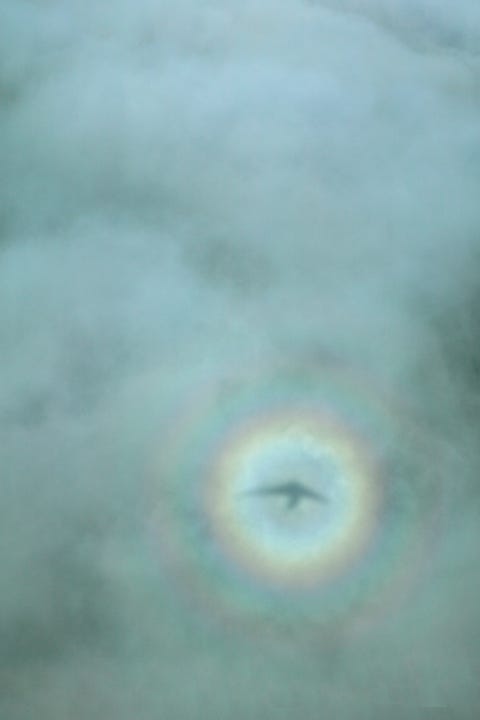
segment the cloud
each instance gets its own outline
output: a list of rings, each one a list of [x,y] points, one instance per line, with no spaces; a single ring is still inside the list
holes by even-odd
[[[6,0],[0,32],[0,113],[3,180],[0,195],[0,709],[11,719],[71,717],[191,719],[208,715],[315,717],[325,709],[340,717],[392,713],[404,718],[431,706],[466,714],[478,706],[478,612],[473,601],[479,580],[474,552],[478,541],[478,225],[478,58],[480,19],[476,2],[281,1],[49,2]],[[320,377],[353,377],[391,431],[387,457],[398,504],[390,518],[402,528],[439,495],[423,580],[404,584],[380,623],[380,600],[369,599],[372,622],[360,633],[356,616],[319,623],[308,613],[283,619],[263,611],[246,620],[239,608],[224,620],[214,583],[198,609],[193,592],[166,572],[152,515],[177,492],[171,464],[178,447],[177,429],[222,421],[210,408],[226,408],[262,377],[270,382],[306,367]],[[178,525],[199,544],[204,540],[202,527],[187,528],[188,511],[178,510]]]

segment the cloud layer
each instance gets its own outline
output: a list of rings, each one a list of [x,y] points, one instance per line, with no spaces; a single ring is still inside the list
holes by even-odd
[[[477,608],[479,363],[478,234],[480,14],[475,0],[457,2],[352,0],[334,2],[194,0],[83,2],[5,0],[0,33],[0,115],[3,182],[0,191],[0,709],[8,720],[71,718],[194,720],[203,717],[371,717],[417,717],[433,706],[464,718],[478,706],[479,617]],[[355,377],[389,408],[403,429],[389,452],[408,507],[442,495],[441,512],[426,576],[381,623],[358,635],[349,623],[320,624],[304,618],[282,623],[273,616],[253,619],[248,630],[196,608],[164,571],[152,523],[152,507],[172,490],[172,480],[158,459],[171,453],[172,421],[208,387],[217,400],[258,374],[269,375],[304,366],[322,373],[333,367]]]

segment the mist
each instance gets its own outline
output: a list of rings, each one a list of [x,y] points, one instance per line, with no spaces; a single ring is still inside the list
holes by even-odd
[[[475,717],[480,705],[479,526],[480,498],[480,324],[479,83],[480,11],[476,0],[339,0],[335,2],[288,0],[116,0],[3,0],[0,25],[0,614],[0,716],[6,720],[130,720],[222,718],[356,718]],[[279,614],[275,604],[238,605],[207,579],[200,599],[180,553],[167,559],[171,531],[160,526],[163,508],[174,503],[175,533],[205,545],[204,526],[178,494],[179,453],[187,416],[197,428],[209,425],[208,407],[222,408],[260,381],[266,388],[292,373],[318,377],[322,387],[345,376],[377,408],[385,441],[389,483],[399,503],[383,524],[416,517],[411,549],[395,560],[395,581],[386,568],[381,600],[372,592],[362,606],[325,616],[314,607]],[[413,572],[415,548],[423,546],[422,567]]]

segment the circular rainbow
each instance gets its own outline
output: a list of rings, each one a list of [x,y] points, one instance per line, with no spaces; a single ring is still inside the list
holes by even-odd
[[[193,397],[185,412],[180,413],[162,450],[163,461],[155,466],[157,505],[154,521],[164,561],[191,597],[221,613],[273,612],[291,615],[305,612],[323,620],[362,610],[376,614],[387,596],[399,596],[419,571],[420,537],[424,539],[433,513],[415,503],[409,474],[397,459],[401,433],[394,415],[360,384],[331,371],[320,373],[304,369],[273,377],[261,376],[220,393],[208,390]],[[308,493],[291,504],[283,486],[291,481],[300,484]]]

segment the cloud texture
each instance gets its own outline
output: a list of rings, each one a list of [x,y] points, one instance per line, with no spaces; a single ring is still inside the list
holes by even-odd
[[[476,0],[442,1],[161,0],[73,1],[4,0],[0,33],[0,443],[0,710],[6,720],[204,718],[377,717],[410,718],[436,712],[442,717],[473,717],[479,705],[480,620],[478,611],[479,415],[479,204],[480,14]],[[282,623],[273,613],[229,623],[196,606],[164,570],[153,518],[155,506],[176,489],[161,460],[171,452],[172,419],[208,387],[217,401],[258,374],[271,376],[305,366],[321,375],[333,369],[357,378],[372,397],[381,398],[402,428],[389,451],[408,507],[442,497],[427,572],[379,623],[356,633],[354,621],[321,624],[301,616]]]

